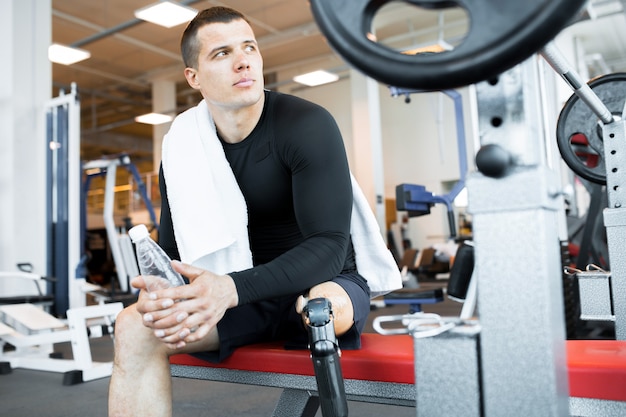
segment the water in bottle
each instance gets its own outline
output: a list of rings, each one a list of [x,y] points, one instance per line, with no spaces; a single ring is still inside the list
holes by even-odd
[[[186,284],[181,275],[172,268],[170,259],[160,246],[152,239],[145,225],[141,224],[130,229],[128,233],[132,241],[135,245],[138,264],[140,272],[146,284],[147,291],[152,291]]]

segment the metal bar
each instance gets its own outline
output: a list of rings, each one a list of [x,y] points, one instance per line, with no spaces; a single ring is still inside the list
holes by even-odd
[[[56,151],[57,163],[56,170],[55,193],[56,209],[54,250],[55,266],[55,270],[53,276],[57,279],[55,287],[55,304],[54,309],[57,316],[63,316],[69,307],[69,294],[68,235],[68,155],[69,149],[67,115],[67,108],[64,104],[56,107],[56,124],[57,128],[55,142],[59,143]]]
[[[67,237],[68,241],[67,245],[68,251],[67,255],[68,271],[68,290],[69,308],[86,306],[86,297],[84,292],[80,289],[81,283],[86,281],[86,276],[79,274],[87,271],[81,271],[81,258],[84,253],[84,246],[82,246],[80,224],[81,226],[81,180],[82,176],[80,152],[80,101],[76,83],[71,84],[71,95],[73,99],[67,105],[67,140],[68,144],[67,159],[67,182],[63,184],[67,189],[68,202],[67,207],[68,214]]]
[[[54,137],[53,112],[51,108],[46,111],[46,200],[46,265],[45,276],[54,276],[54,245],[53,212],[53,201],[54,167],[54,159],[55,153],[53,141]],[[55,288],[50,281],[47,286],[47,293],[52,294],[54,293]]]
[[[114,213],[114,208],[116,177],[117,168],[120,163],[120,159],[114,159],[109,162],[106,172],[105,194],[104,211],[103,216],[110,248],[117,271],[117,276],[121,291],[128,292],[128,279],[120,249],[119,242],[119,235],[115,224]]]
[[[589,106],[591,110],[595,113],[604,124],[608,124],[613,123],[614,119],[612,114],[600,99],[582,79],[572,66],[567,61],[553,42],[550,42],[539,52],[550,65],[566,82],[573,90],[576,95]]]

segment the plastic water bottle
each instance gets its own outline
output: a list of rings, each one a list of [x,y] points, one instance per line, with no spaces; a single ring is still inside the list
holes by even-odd
[[[145,282],[148,291],[184,285],[185,283],[181,275],[172,268],[171,264],[171,260],[163,250],[150,236],[148,230],[145,225],[141,224],[130,229],[128,233],[132,241],[135,245],[138,264],[140,272]]]

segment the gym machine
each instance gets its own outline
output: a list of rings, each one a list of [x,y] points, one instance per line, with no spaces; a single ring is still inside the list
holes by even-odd
[[[430,214],[431,208],[436,204],[442,204],[446,206],[450,239],[456,239],[456,224],[453,204],[455,199],[465,186],[466,174],[468,170],[467,163],[466,137],[463,110],[463,98],[457,90],[444,90],[439,93],[452,99],[454,105],[455,123],[458,154],[459,179],[448,193],[441,195],[436,195],[426,189],[424,185],[408,184],[401,184],[396,187],[396,210],[408,212],[409,218]],[[405,291],[400,290],[384,295],[385,305],[408,304],[410,313],[421,312],[421,304],[432,304],[442,302],[444,297],[442,288],[424,291],[418,288],[417,290]],[[458,279],[449,280],[447,295],[451,296],[450,289],[454,293],[460,293],[467,289],[470,278],[456,268],[455,273]],[[395,87],[389,87],[392,97],[404,96],[406,104],[410,102],[410,95],[423,93],[426,91]],[[471,243],[460,245],[464,252],[473,251]],[[463,291],[458,291],[454,286],[456,282],[465,282]],[[464,296],[453,298],[460,301]]]
[[[548,50],[545,55],[552,59],[554,68],[576,92],[565,104],[559,118],[557,129],[557,143],[564,160],[571,169],[582,178],[596,185],[597,193],[592,194],[591,208],[597,213],[602,209],[608,253],[599,252],[609,258],[604,260],[610,271],[604,266],[576,264],[577,269],[570,271],[580,287],[581,319],[614,323],[616,340],[626,340],[626,306],[622,301],[626,293],[626,260],[623,255],[626,214],[623,207],[626,160],[625,154],[626,126],[626,74],[621,73],[604,75],[585,84],[573,76],[571,71],[556,51]],[[581,250],[592,246],[584,240]],[[605,202],[609,203],[604,207],[597,207],[599,202]],[[591,231],[587,231],[586,239],[591,240]],[[607,195],[598,196],[601,191]],[[584,158],[578,157],[582,153]]]
[[[550,81],[544,64],[533,55],[538,51],[574,89],[576,93],[592,111],[588,119],[595,128],[598,117],[604,147],[610,207],[604,211],[611,261],[614,300],[624,300],[626,295],[625,258],[617,250],[626,246],[620,172],[625,169],[626,124],[623,106],[612,113],[563,65],[553,45],[546,46],[565,26],[575,20],[585,0],[484,1],[480,2],[411,0],[412,4],[436,10],[456,6],[466,10],[471,20],[468,34],[460,47],[443,53],[415,56],[400,54],[373,41],[368,35],[375,13],[388,1],[356,0],[348,3],[325,0],[312,0],[311,7],[318,25],[336,51],[351,64],[365,73],[386,84],[421,90],[442,90],[475,84],[481,147],[476,156],[477,172],[472,172],[467,181],[469,208],[473,221],[479,320],[440,319],[417,322],[411,328],[414,335],[417,415],[512,416],[550,416],[587,415],[575,402],[569,401],[561,281],[562,274],[560,244],[565,238],[565,215],[557,161],[548,142],[551,109],[543,93]],[[615,302],[616,338],[625,339],[624,303]],[[626,412],[625,404],[607,401],[598,415],[619,416]],[[528,268],[522,268],[518,262],[521,258],[533,261]]]
[[[139,274],[133,247],[129,237],[126,233],[119,233],[114,218],[114,211],[115,189],[118,167],[123,167],[129,172],[137,185],[137,189],[144,203],[152,223],[158,230],[158,224],[152,204],[148,197],[145,185],[136,167],[132,162],[129,155],[123,154],[87,162],[83,166],[85,173],[85,180],[83,186],[83,191],[86,196],[94,177],[105,176],[104,205],[103,216],[108,242],[116,269],[117,277],[121,292],[127,295],[130,291],[129,280]],[[115,300],[115,293],[104,293],[101,289],[92,292],[100,302]],[[86,219],[86,197],[83,201],[83,218]],[[85,231],[86,225],[82,230]]]
[[[442,90],[441,93],[453,100],[454,105],[457,140],[459,173],[460,179],[457,181],[449,192],[443,195],[435,195],[431,192],[427,191],[424,186],[411,184],[401,184],[396,187],[396,209],[399,211],[406,211],[410,217],[414,217],[429,214],[431,209],[434,204],[445,204],[447,211],[448,223],[450,231],[450,238],[456,238],[456,223],[454,214],[453,203],[455,199],[465,186],[465,179],[467,171],[467,159],[465,126],[463,116],[463,111],[462,96],[458,91],[452,90]],[[423,91],[394,87],[390,87],[391,94],[394,98],[401,95],[405,96],[405,100],[408,104],[411,94],[424,92]]]
[[[32,303],[17,303],[0,306],[0,373],[9,373],[14,367],[64,373],[63,384],[69,385],[109,376],[112,370],[112,362],[93,362],[88,337],[95,337],[112,332],[113,321],[123,307],[122,303],[116,303],[86,306],[86,294],[91,288],[85,281],[86,272],[83,266],[80,232],[81,226],[80,197],[80,113],[78,93],[74,83],[69,94],[63,92],[46,105],[47,135],[47,224],[48,270],[45,277],[49,284],[48,291],[54,295],[51,314]],[[39,282],[44,281],[44,277],[28,271],[17,273],[7,272],[1,274],[5,278],[11,277]],[[62,359],[54,350],[54,343],[70,342],[72,350],[72,359]],[[13,349],[4,349],[8,343]]]
[[[54,277],[56,282],[53,288],[50,284],[48,289],[55,296],[54,315],[63,316],[70,307],[85,306],[85,295],[82,290],[86,271],[79,269],[82,250],[80,246],[80,156],[80,102],[76,85],[72,84],[70,94],[61,91],[59,96],[51,100],[45,108],[46,113],[47,175],[47,194],[46,198],[47,210],[47,268],[46,275]]]

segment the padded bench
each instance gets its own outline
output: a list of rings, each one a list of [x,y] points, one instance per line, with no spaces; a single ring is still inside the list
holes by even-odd
[[[210,363],[188,355],[175,355],[170,358],[172,376],[283,388],[283,392],[273,413],[274,417],[313,417],[319,405],[313,367],[308,350],[285,350],[280,342],[247,346],[237,349],[230,358],[219,364]],[[415,403],[413,338],[408,335],[395,335],[387,336],[367,333],[362,336],[362,350],[342,350],[341,363],[348,400],[414,407]],[[626,342],[601,340],[567,341],[571,413],[575,416],[599,416],[606,417],[626,415]]]

